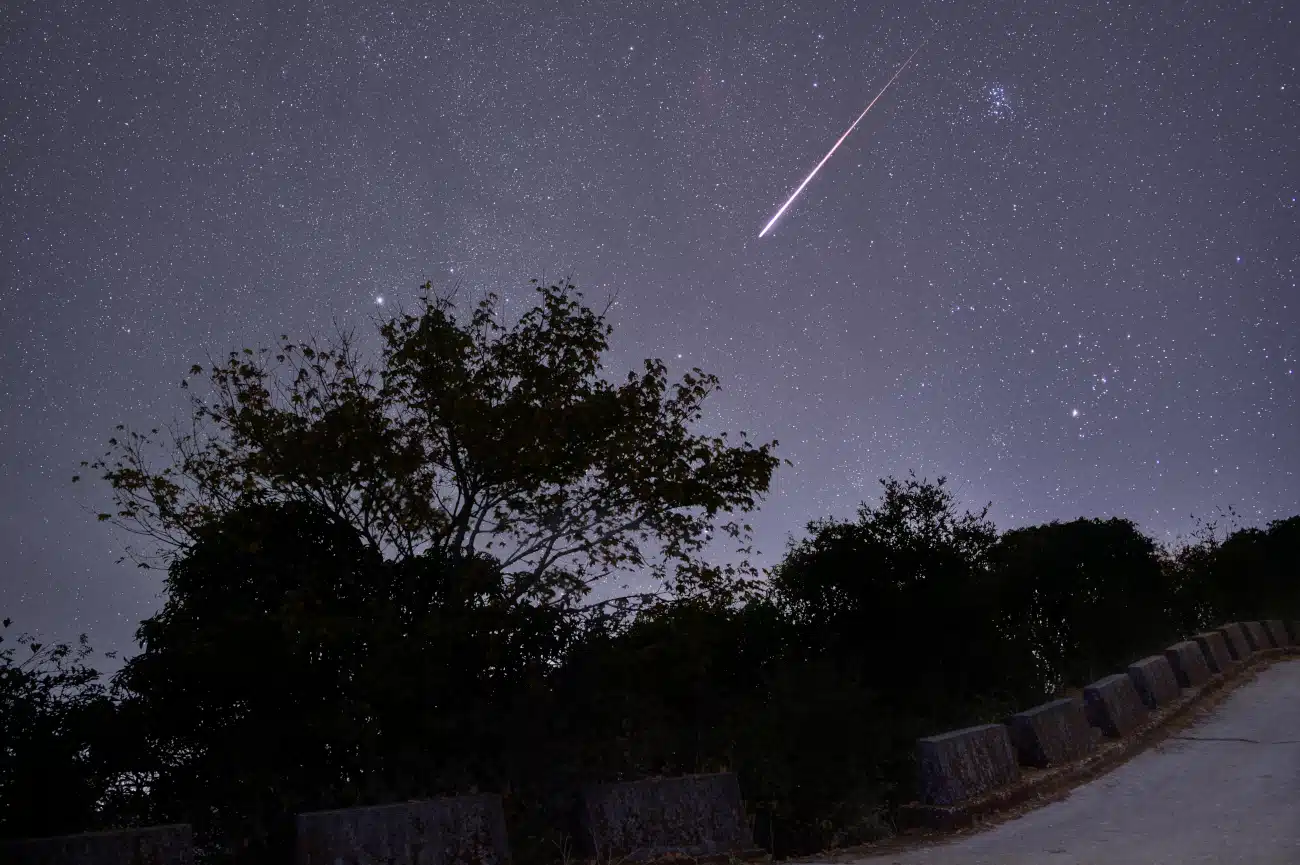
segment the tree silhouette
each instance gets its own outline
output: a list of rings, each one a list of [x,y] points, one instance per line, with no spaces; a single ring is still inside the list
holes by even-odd
[[[1179,632],[1175,580],[1171,578],[1160,549],[1129,520],[1114,518],[1057,522],[1009,531],[1000,538],[991,558],[1003,584],[1006,611],[1032,646],[1046,682],[1052,690],[1085,685],[1178,638]]]
[[[42,644],[24,633],[0,647],[0,837],[19,837],[81,831],[98,823],[98,805],[109,795],[121,753],[114,754],[114,733],[118,732],[114,704],[97,670],[87,662],[92,652],[83,634],[78,644]],[[4,619],[2,628],[9,629],[12,621]]]
[[[716,530],[745,543],[746,527],[724,517],[754,509],[777,464],[772,442],[759,446],[691,432],[718,380],[696,368],[670,386],[663,362],[650,360],[616,386],[602,376],[601,356],[607,349],[610,326],[570,285],[538,287],[539,303],[512,325],[502,322],[491,294],[466,318],[458,318],[450,298],[433,295],[427,283],[418,309],[382,323],[380,363],[368,366],[346,334],[327,344],[285,342],[278,350],[238,351],[210,369],[211,393],[194,401],[191,426],[171,434],[169,461],[156,470],[148,457],[160,434],[121,430],[102,459],[85,464],[110,482],[115,508],[100,516],[152,541],[149,552],[175,556],[224,513],[260,502],[305,501],[356,530],[363,543],[388,559],[408,559],[430,551],[446,562],[488,552],[500,563],[512,600],[543,604],[571,602],[603,578],[628,568],[644,569],[663,583],[688,592],[752,570],[742,563],[720,572],[698,556]]]

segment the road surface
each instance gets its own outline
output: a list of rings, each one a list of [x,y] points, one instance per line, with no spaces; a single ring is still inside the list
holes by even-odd
[[[1286,660],[1262,669],[1255,680],[1240,685],[1201,721],[1101,777],[1079,787],[1066,798],[979,833],[946,844],[862,859],[863,865],[1192,865],[1196,863],[1263,865],[1300,863],[1300,660]]]

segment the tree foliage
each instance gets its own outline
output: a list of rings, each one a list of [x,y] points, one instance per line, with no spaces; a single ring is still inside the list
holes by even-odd
[[[927,704],[935,710],[978,693],[1014,692],[1023,687],[1016,633],[1000,615],[997,586],[989,568],[989,555],[997,540],[996,530],[984,510],[958,513],[956,503],[943,478],[931,483],[913,476],[903,480],[887,478],[879,506],[862,505],[855,521],[822,520],[808,526],[808,537],[794,544],[770,578],[773,596],[803,628],[812,644],[872,667],[871,680],[893,701],[904,701],[914,709]],[[902,651],[910,658],[906,665],[892,662]]]
[[[501,712],[530,673],[537,675],[562,651],[563,624],[549,608],[527,609],[509,602],[499,566],[483,556],[448,564],[433,551],[402,561],[384,561],[356,532],[313,504],[272,502],[230,512],[208,528],[168,570],[166,606],[139,629],[140,651],[117,676],[148,740],[154,798],[172,809],[152,818],[193,823],[212,852],[232,856],[221,839],[244,838],[241,855],[283,859],[296,811],[453,793],[500,776],[500,763],[491,757],[502,747]]]
[[[1294,619],[1300,617],[1300,516],[1270,522],[1265,528],[1239,528],[1220,540],[1217,523],[1203,524],[1193,542],[1185,545],[1174,553],[1176,573],[1190,602],[1195,605],[1189,619],[1198,626],[1211,626],[1223,621],[1262,618]]]
[[[44,644],[23,633],[0,648],[0,837],[19,837],[81,831],[97,824],[100,809],[109,795],[116,767],[112,746],[113,733],[118,731],[113,703],[98,671],[87,663],[92,653],[83,634],[76,646],[64,643]],[[5,619],[2,627],[7,630],[12,621]]]
[[[348,334],[326,344],[285,342],[276,350],[234,352],[207,371],[211,391],[194,401],[191,425],[172,432],[169,462],[155,469],[148,458],[160,435],[122,430],[107,454],[87,467],[101,471],[113,490],[115,509],[101,515],[174,555],[188,548],[221,515],[259,503],[302,500],[356,530],[365,544],[388,559],[402,560],[428,553],[448,562],[488,552],[501,564],[512,599],[563,604],[582,596],[595,582],[621,570],[643,569],[685,592],[723,576],[698,556],[717,529],[744,543],[746,528],[728,517],[755,508],[777,464],[772,442],[760,445],[692,432],[718,379],[695,368],[670,385],[665,364],[652,359],[617,385],[603,377],[600,358],[607,349],[611,327],[569,284],[538,288],[539,303],[513,324],[505,323],[491,294],[466,317],[458,316],[450,297],[433,295],[428,284],[416,311],[396,316],[381,326],[379,362],[367,363]],[[742,564],[726,576],[752,572]]]
[[[1114,518],[1060,522],[1014,530],[1002,535],[990,556],[1002,580],[1006,608],[1041,664],[1041,673],[1051,691],[1086,684],[1126,664],[1157,643],[1161,647],[1173,641],[1180,629],[1175,583],[1165,565],[1163,552],[1129,520]]]

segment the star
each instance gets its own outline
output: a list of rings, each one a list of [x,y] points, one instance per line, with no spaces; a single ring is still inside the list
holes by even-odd
[[[1300,140],[1295,64],[1285,28],[1257,25],[1290,9],[1282,0],[1229,5],[1196,35],[1164,26],[1156,4],[1131,4],[1129,39],[1052,4],[945,4],[946,28],[971,38],[934,40],[782,218],[789,225],[754,244],[755,222],[787,194],[931,29],[922,5],[901,3],[890,17],[842,15],[826,2],[788,14],[749,4],[696,4],[690,15],[550,14],[539,4],[430,4],[419,16],[394,7],[359,24],[293,7],[212,27],[203,14],[159,15],[138,0],[123,0],[120,21],[93,15],[11,29],[0,64],[12,100],[0,169],[0,261],[6,366],[0,412],[21,420],[22,436],[0,436],[1,523],[20,544],[0,545],[0,596],[18,598],[22,624],[64,639],[79,616],[97,646],[130,650],[137,622],[155,609],[162,584],[119,569],[86,503],[50,481],[55,469],[97,454],[116,423],[166,421],[176,377],[206,355],[255,346],[269,335],[328,339],[336,322],[375,349],[374,319],[394,314],[426,280],[467,313],[490,291],[511,322],[529,307],[532,277],[551,282],[570,274],[597,311],[614,295],[604,373],[620,376],[655,356],[718,375],[703,423],[781,443],[774,488],[752,520],[759,567],[777,564],[789,534],[875,494],[874,479],[915,469],[990,501],[1000,530],[1078,516],[1130,515],[1154,538],[1185,532],[1189,515],[1235,500],[1261,524],[1296,514],[1300,449],[1288,446],[1300,421],[1300,258],[1293,141]],[[1068,438],[1050,416],[1062,406],[1075,428]],[[1169,484],[1131,484],[1154,465]]]

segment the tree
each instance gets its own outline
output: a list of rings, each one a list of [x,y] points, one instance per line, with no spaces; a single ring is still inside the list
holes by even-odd
[[[363,786],[368,779],[362,751],[369,721],[359,699],[358,657],[366,648],[365,614],[378,590],[375,557],[349,531],[303,504],[269,504],[233,511],[203,529],[186,553],[172,562],[166,582],[168,598],[162,611],[142,623],[137,635],[142,651],[126,663],[116,680],[130,695],[127,711],[139,718],[150,749],[150,787],[163,812],[153,819],[193,823],[205,846],[215,834],[260,848],[283,841],[285,811],[306,802],[339,796],[346,785]]]
[[[695,370],[670,387],[664,365],[652,360],[618,386],[604,379],[599,362],[611,328],[567,285],[539,289],[540,302],[511,327],[499,321],[491,295],[461,321],[448,298],[425,295],[417,312],[381,324],[379,362],[371,369],[345,334],[328,345],[284,343],[278,351],[240,351],[209,370],[211,392],[194,401],[191,427],[171,435],[169,461],[154,469],[148,458],[163,437],[124,431],[94,464],[111,486],[115,508],[101,517],[147,539],[167,570],[167,604],[137,633],[142,649],[117,678],[149,744],[153,819],[190,821],[213,857],[250,861],[283,853],[293,811],[508,786],[530,762],[513,743],[546,701],[537,699],[583,634],[615,627],[631,605],[583,604],[594,583],[621,570],[644,569],[675,595],[725,602],[753,571],[746,563],[713,568],[700,555],[712,532],[720,529],[743,545],[748,529],[730,518],[755,507],[775,470],[774,442],[759,446],[691,432],[717,379]]]
[[[383,561],[353,530],[309,503],[252,504],[224,515],[169,567],[165,608],[143,623],[137,635],[143,650],[127,662],[116,681],[130,697],[126,706],[150,745],[150,787],[162,810],[151,819],[193,823],[203,848],[218,859],[255,860],[285,855],[294,812],[456,792],[501,781],[502,713],[528,675],[557,655],[548,645],[564,633],[551,611],[505,604],[499,569],[483,558],[448,567],[426,555],[399,562]]]
[[[943,477],[932,483],[914,477],[882,480],[884,491],[879,506],[861,505],[856,521],[821,520],[809,525],[809,537],[793,544],[771,578],[773,594],[805,627],[814,648],[822,647],[872,666],[870,679],[897,701],[951,703],[979,693],[1018,688],[1014,634],[999,617],[999,599],[986,565],[997,536],[985,510],[960,513]],[[903,665],[892,660],[904,652],[911,662]]]
[[[115,706],[97,671],[86,662],[92,653],[83,634],[77,645],[40,643],[27,635],[20,635],[13,643],[0,649],[0,837],[33,837],[81,831],[98,823],[100,802],[110,793],[114,771],[112,734],[116,729]],[[7,629],[11,623],[7,618],[2,625]]]
[[[1201,614],[1199,624],[1207,626],[1238,619],[1292,619],[1300,614],[1300,540],[1300,517],[1274,521],[1264,528],[1238,528],[1219,541],[1214,523],[1202,526],[1195,543],[1185,545],[1175,552],[1178,574]]]
[[[490,294],[464,319],[457,318],[451,298],[433,295],[427,283],[417,311],[396,316],[379,327],[382,349],[377,367],[367,365],[346,333],[327,344],[285,342],[278,350],[236,352],[209,370],[211,394],[194,400],[192,426],[171,432],[170,462],[155,470],[148,455],[161,435],[120,429],[103,458],[84,465],[101,472],[113,490],[114,509],[100,516],[148,540],[165,559],[186,549],[221,515],[259,502],[306,501],[356,531],[367,546],[388,559],[409,559],[428,551],[449,562],[488,552],[500,563],[512,600],[563,605],[583,596],[594,583],[621,570],[643,569],[675,589],[689,592],[754,570],[744,564],[723,570],[706,565],[698,555],[717,529],[744,543],[748,528],[724,517],[754,509],[775,470],[774,441],[759,446],[691,432],[718,380],[696,368],[670,386],[663,362],[650,360],[617,387],[602,377],[600,361],[612,329],[569,284],[537,289],[540,302],[511,327],[502,321]]]
[[[1177,638],[1181,626],[1175,607],[1175,587],[1158,546],[1127,519],[1111,518],[1058,522],[1010,531],[1002,536],[992,554],[1010,616],[1026,634],[1042,667],[1042,674],[1051,690],[1082,686]]]

